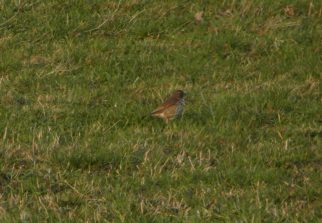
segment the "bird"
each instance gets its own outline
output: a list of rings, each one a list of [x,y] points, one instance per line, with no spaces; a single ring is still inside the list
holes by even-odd
[[[184,99],[185,93],[181,90],[176,90],[173,94],[166,99],[162,104],[150,113],[151,116],[160,118],[162,119],[168,124],[170,120],[172,120],[176,118],[182,114],[184,105]]]

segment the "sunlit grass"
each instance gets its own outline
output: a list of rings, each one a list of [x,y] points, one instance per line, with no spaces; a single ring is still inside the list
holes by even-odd
[[[321,4],[317,2],[295,1],[217,1],[96,1],[89,3],[78,1],[0,1],[0,222],[65,222],[70,221],[87,222],[318,222],[321,203],[321,126],[321,92],[320,88],[321,70]],[[175,89],[183,89],[187,93],[185,113],[182,118],[166,125],[160,120],[145,116]],[[195,21],[194,14],[204,10],[203,21]]]

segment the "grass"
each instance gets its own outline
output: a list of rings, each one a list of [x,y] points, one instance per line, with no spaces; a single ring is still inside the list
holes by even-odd
[[[139,1],[135,0],[125,1],[9,1],[1,0],[0,6],[0,222],[318,222],[321,218],[321,73],[322,69],[321,24],[322,5],[317,1]],[[161,120],[141,117],[153,110],[174,89],[184,89],[187,93],[186,110],[183,117],[167,126]],[[198,11],[204,11],[203,22],[195,21],[194,16]]]

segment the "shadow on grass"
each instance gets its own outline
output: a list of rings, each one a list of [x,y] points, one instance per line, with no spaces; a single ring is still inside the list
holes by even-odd
[[[113,170],[117,169],[121,166],[131,169],[135,168],[139,164],[143,161],[144,153],[146,151],[138,150],[130,153],[119,150],[118,151],[104,148],[98,148],[96,149],[82,149],[74,151],[67,155],[63,152],[58,152],[54,157],[55,160],[62,165],[66,165],[69,167],[77,169],[88,169],[88,168],[100,170]]]

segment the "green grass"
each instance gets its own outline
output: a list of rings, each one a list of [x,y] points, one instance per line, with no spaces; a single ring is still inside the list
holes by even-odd
[[[322,25],[321,21],[322,5],[319,1],[231,1],[104,1],[100,0],[90,1],[15,1],[1,0],[0,6],[0,222],[318,222],[321,218],[321,121]],[[184,89],[187,93],[186,109],[182,119],[173,122],[167,126],[161,120],[142,117],[154,109],[162,99],[176,89]],[[203,22],[195,21],[194,14],[204,10]]]

